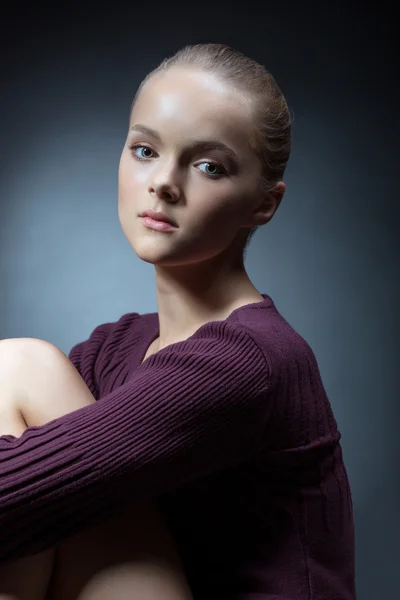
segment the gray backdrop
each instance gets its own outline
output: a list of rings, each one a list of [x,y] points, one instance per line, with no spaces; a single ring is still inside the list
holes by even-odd
[[[399,359],[398,329],[398,195],[395,187],[398,122],[398,108],[395,101],[394,18],[382,1],[378,8],[360,3],[336,4],[328,9],[305,4],[293,8],[265,6],[261,15],[257,6],[219,3],[189,5],[123,9],[113,4],[115,11],[63,13],[51,17],[37,6],[35,12],[18,2],[1,15],[0,48],[2,53],[0,109],[1,143],[0,180],[0,337],[38,337],[54,343],[67,353],[74,344],[86,338],[97,324],[118,319],[125,311],[150,312],[156,310],[153,266],[139,261],[122,233],[117,216],[117,166],[126,133],[130,103],[139,82],[159,61],[186,43],[220,42],[229,44],[261,61],[274,74],[294,113],[293,149],[286,177],[287,193],[273,221],[255,234],[247,255],[248,272],[259,291],[270,295],[285,318],[304,336],[315,352],[342,435],[343,450],[352,486],[356,522],[358,599],[363,600],[399,597],[399,505],[397,419],[394,371]]]

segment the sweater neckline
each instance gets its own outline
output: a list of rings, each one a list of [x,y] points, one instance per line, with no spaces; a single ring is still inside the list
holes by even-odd
[[[138,367],[145,363],[153,355],[149,355],[143,362],[143,359],[151,345],[159,335],[159,323],[158,312],[142,315],[142,330],[140,338],[141,340],[138,351]],[[224,321],[233,321],[237,319],[237,313],[249,310],[256,310],[269,308],[274,305],[273,301],[269,295],[261,293],[263,299],[262,301],[250,303],[239,307],[233,310]],[[195,335],[200,328],[200,326],[188,339]]]

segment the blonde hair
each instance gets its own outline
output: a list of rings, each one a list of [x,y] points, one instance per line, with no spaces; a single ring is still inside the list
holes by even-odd
[[[253,112],[256,124],[252,140],[253,148],[262,165],[260,183],[263,192],[268,193],[283,176],[289,159],[291,147],[291,125],[292,121],[286,100],[272,75],[259,63],[227,45],[212,43],[205,43],[185,46],[170,57],[166,58],[152,71],[142,81],[135,95],[132,105],[131,113],[136,100],[145,84],[155,75],[162,74],[174,67],[189,67],[216,75],[229,84],[246,99]],[[256,226],[250,232],[246,242],[246,246],[257,228]]]

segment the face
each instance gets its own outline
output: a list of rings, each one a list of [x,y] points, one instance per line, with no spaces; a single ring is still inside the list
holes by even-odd
[[[244,100],[226,84],[209,74],[182,68],[175,68],[164,74],[154,76],[143,88],[132,111],[127,139],[122,152],[119,169],[118,213],[123,231],[138,257],[150,263],[166,266],[174,266],[203,261],[228,252],[248,231],[248,227],[260,224],[254,217],[254,210],[259,201],[259,181],[261,166],[248,140],[253,123],[250,111]],[[147,227],[139,216],[146,209],[165,212],[178,226],[172,231],[156,231]]]

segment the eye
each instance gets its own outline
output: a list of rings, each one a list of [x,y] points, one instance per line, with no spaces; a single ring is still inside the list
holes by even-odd
[[[227,174],[225,168],[218,164],[213,162],[208,161],[199,164],[204,165],[208,168],[212,167],[210,171],[200,171],[205,175],[209,177],[214,178],[220,177]],[[153,156],[140,156],[135,150],[143,150],[149,153],[155,152],[148,146],[141,144],[134,144],[129,147],[132,154],[136,160],[143,161],[149,160]]]
[[[213,177],[218,177],[226,174],[226,170],[220,165],[216,163],[212,162],[204,162],[199,164],[206,165],[207,167],[211,167],[211,171],[206,172],[202,171],[200,171],[206,175]]]
[[[149,147],[142,144],[135,144],[131,146],[130,145],[131,154],[133,154],[136,159],[139,160],[146,160],[150,158],[152,157],[150,156],[139,156],[136,152],[137,149],[143,149],[151,153],[153,150]]]

